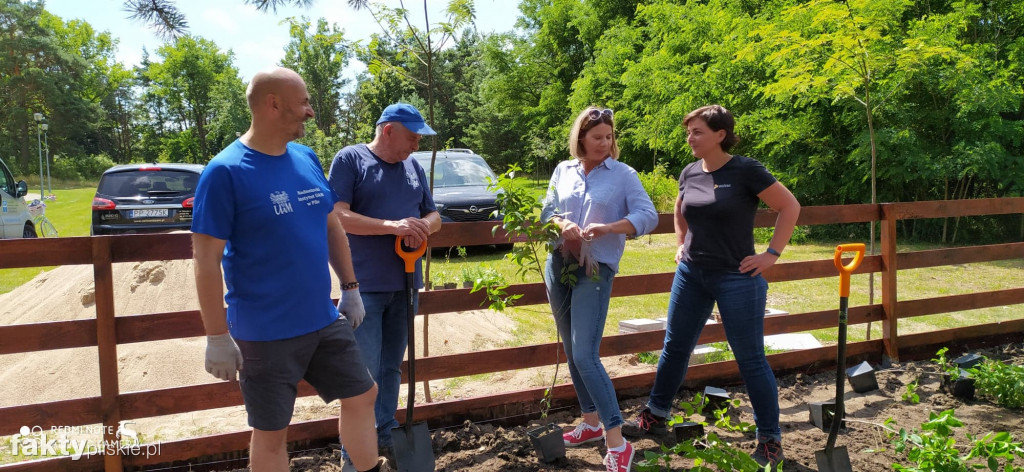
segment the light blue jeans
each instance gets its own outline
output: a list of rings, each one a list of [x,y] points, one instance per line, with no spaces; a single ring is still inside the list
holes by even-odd
[[[623,422],[614,387],[600,359],[599,350],[607,315],[614,274],[608,265],[600,263],[597,277],[588,277],[582,267],[574,271],[578,281],[572,286],[561,282],[562,270],[565,264],[562,255],[556,252],[548,256],[545,274],[551,307],[567,358],[568,367],[582,412],[587,414],[597,411],[606,431],[620,426]]]
[[[360,294],[365,308],[365,316],[362,322],[354,332],[364,362],[378,386],[378,394],[375,405],[375,415],[379,447],[392,447],[391,429],[400,426],[395,417],[397,409],[401,379],[401,364],[404,358],[408,343],[408,303],[405,290],[390,292],[365,292]],[[418,292],[414,292],[414,314],[418,309]]]
[[[705,270],[684,262],[678,265],[674,278],[668,308],[668,322],[664,344],[658,365],[654,384],[647,405],[656,416],[670,417],[673,399],[684,381],[690,357],[716,302],[718,306],[728,343],[734,353],[752,405],[759,441],[774,439],[781,442],[781,430],[779,424],[779,408],[776,378],[764,354],[764,335],[763,324],[768,284],[762,276],[753,277],[736,271]]]

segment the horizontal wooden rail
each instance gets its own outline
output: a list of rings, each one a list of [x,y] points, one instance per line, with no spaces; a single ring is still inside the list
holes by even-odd
[[[1024,213],[1024,196],[1014,198],[997,198],[914,202],[910,203],[887,203],[882,205],[894,207],[898,219],[938,218],[964,216],[975,216]]]
[[[1001,306],[1006,306],[1024,303],[1024,288],[1009,289],[939,297],[924,299],[899,301],[897,305],[897,312],[900,318],[906,318],[927,315]]]
[[[901,270],[919,268],[923,268],[959,264],[975,263],[1024,258],[1024,242],[1016,243],[1000,244],[917,251],[897,254],[897,265]]]

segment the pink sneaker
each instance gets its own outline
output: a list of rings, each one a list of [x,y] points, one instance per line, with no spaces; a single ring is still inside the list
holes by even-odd
[[[590,443],[599,441],[603,439],[603,428],[599,427],[595,430],[589,429],[586,424],[587,423],[582,422],[573,430],[563,434],[563,439],[565,447],[575,447]]]
[[[627,441],[625,444],[625,449],[620,452],[613,452],[609,451],[606,455],[603,462],[606,467],[607,472],[630,472],[632,460],[634,455],[634,450],[631,444]]]

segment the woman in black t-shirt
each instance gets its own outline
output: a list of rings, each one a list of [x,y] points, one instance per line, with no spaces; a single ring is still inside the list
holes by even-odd
[[[679,245],[675,259],[678,264],[670,296],[666,334],[654,384],[646,407],[637,418],[623,426],[623,434],[663,433],[665,419],[670,415],[673,398],[684,380],[689,360],[702,330],[717,302],[729,344],[734,353],[754,410],[758,444],[752,456],[762,465],[770,463],[774,466],[783,459],[776,379],[765,357],[763,326],[768,284],[761,274],[775,263],[791,237],[801,206],[788,189],[774,178],[759,161],[727,152],[739,140],[734,133],[734,119],[729,111],[717,104],[695,109],[685,117],[683,124],[687,129],[689,144],[697,161],[687,166],[680,175],[675,211],[675,231]],[[755,253],[753,238],[754,218],[760,200],[778,213],[774,234],[765,253]]]

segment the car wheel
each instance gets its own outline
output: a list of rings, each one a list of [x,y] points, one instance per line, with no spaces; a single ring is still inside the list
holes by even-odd
[[[23,238],[36,238],[38,237],[34,228],[31,223],[26,223],[23,230]]]

